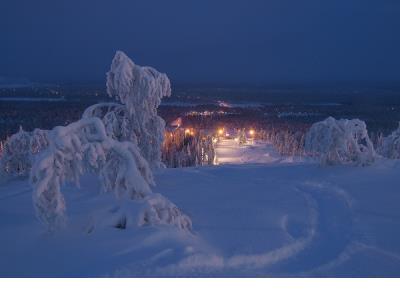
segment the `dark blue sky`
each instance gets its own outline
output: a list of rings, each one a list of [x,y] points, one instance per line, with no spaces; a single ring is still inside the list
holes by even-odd
[[[400,81],[400,0],[223,0],[141,0],[0,0],[0,76],[25,77],[38,81],[73,80],[103,80],[116,49],[124,50],[137,64],[151,65],[166,73],[176,82],[194,82],[269,83],[329,81]]]

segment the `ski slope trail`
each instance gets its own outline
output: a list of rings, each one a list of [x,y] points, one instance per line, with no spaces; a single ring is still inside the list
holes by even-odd
[[[217,164],[239,164],[262,163],[270,163],[282,161],[282,157],[276,152],[271,144],[265,142],[255,141],[250,141],[245,145],[239,145],[239,143],[233,139],[223,139],[218,141],[216,147],[216,158]]]
[[[400,208],[398,179],[400,175],[400,163],[396,161],[381,161],[370,167],[360,168],[339,166],[326,168],[299,160],[279,157],[269,144],[259,143],[243,146],[236,145],[232,139],[218,144],[219,166],[159,170],[155,175],[157,185],[154,191],[162,194],[178,205],[193,220],[193,233],[185,233],[170,227],[140,227],[123,230],[109,227],[100,227],[90,232],[86,230],[93,219],[107,218],[117,204],[112,194],[102,194],[97,180],[92,176],[83,177],[80,190],[71,185],[64,188],[69,222],[66,230],[55,235],[46,234],[41,224],[35,219],[28,180],[11,180],[0,184],[0,276],[31,277],[101,277],[105,276],[178,277],[182,276],[203,277],[223,276],[228,277],[395,277],[400,276]]]

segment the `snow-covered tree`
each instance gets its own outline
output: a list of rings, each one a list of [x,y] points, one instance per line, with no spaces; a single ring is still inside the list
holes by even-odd
[[[88,118],[72,123],[65,127],[60,126],[56,127],[48,133],[49,147],[39,155],[31,170],[31,179],[34,188],[33,195],[34,205],[39,219],[51,229],[62,226],[65,220],[65,201],[60,189],[64,182],[71,181],[79,186],[79,179],[85,170],[92,168],[98,171],[101,182],[105,191],[113,190],[118,197],[143,198],[152,193],[149,185],[153,184],[153,177],[146,161],[141,155],[137,146],[129,142],[119,142],[107,136],[103,123],[97,118]]]
[[[160,104],[163,97],[167,97],[171,95],[171,87],[170,82],[166,74],[159,72],[151,67],[144,67],[134,64],[132,60],[123,52],[118,50],[112,62],[110,70],[107,74],[107,91],[110,97],[114,97],[124,105],[124,109],[114,107],[114,114],[106,113],[103,119],[105,123],[106,127],[114,127],[114,123],[118,122],[124,126],[131,135],[126,137],[121,133],[123,137],[135,142],[137,142],[142,154],[152,167],[156,168],[162,166],[161,159],[161,149],[164,135],[165,123],[163,119],[157,115],[157,109]],[[86,116],[90,115],[87,111]]]
[[[399,127],[388,136],[383,138],[378,147],[377,152],[381,155],[388,158],[395,159],[399,159],[400,157],[400,124],[399,122]]]
[[[238,134],[238,139],[239,145],[245,145],[247,142],[246,130],[244,129],[239,129]]]
[[[31,172],[31,180],[33,187],[33,200],[38,218],[52,230],[64,226],[66,218],[66,203],[61,190],[64,183],[73,182],[79,186],[79,178],[85,172],[93,172],[97,173],[105,191],[114,191],[118,199],[138,200],[144,205],[144,209],[136,218],[137,225],[164,224],[173,225],[185,230],[191,230],[191,219],[185,215],[172,203],[160,195],[152,193],[150,186],[155,184],[149,162],[155,167],[161,166],[161,144],[164,131],[164,122],[157,114],[157,108],[162,97],[170,95],[170,83],[166,76],[149,67],[136,66],[126,55],[118,51],[113,61],[111,69],[107,76],[107,86],[109,94],[115,96],[123,104],[113,103],[94,104],[84,112],[82,119],[66,126],[59,126],[48,132],[46,148],[37,154]],[[120,203],[114,226],[118,228],[125,228],[135,217],[125,210],[130,206]],[[40,139],[35,138],[32,144],[36,145]]]
[[[48,146],[47,131],[45,130],[36,129],[32,132],[26,132],[20,127],[19,131],[10,137],[5,143],[0,162],[0,173],[4,176],[12,177],[19,176],[28,176],[34,160],[34,156]]]
[[[329,116],[326,120],[313,124],[309,131],[307,132],[305,140],[305,151],[310,155],[318,157],[321,163],[325,165],[344,164],[364,166],[370,164],[374,161],[376,156],[374,148],[367,131],[365,122],[358,119],[349,120],[345,119],[337,120]]]

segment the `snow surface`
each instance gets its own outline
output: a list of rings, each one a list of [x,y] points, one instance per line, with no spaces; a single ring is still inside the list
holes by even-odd
[[[169,226],[130,227],[124,230],[108,226],[99,226],[93,231],[91,226],[102,222],[118,210],[113,194],[101,194],[99,182],[89,175],[82,178],[80,190],[71,185],[63,189],[69,200],[68,212],[69,220],[67,229],[56,234],[47,234],[35,217],[32,205],[31,189],[27,180],[14,180],[0,184],[0,276],[82,276],[244,276],[258,277],[301,276],[400,276],[400,212],[399,191],[400,161],[380,161],[368,167],[337,166],[323,167],[313,163],[295,162],[288,163],[273,152],[268,144],[258,144],[235,148],[231,140],[219,144],[220,166],[160,170],[154,175],[157,186],[154,190],[168,198],[189,215],[193,222],[193,232],[189,233]],[[132,202],[130,209],[135,209],[136,202]]]
[[[218,142],[216,149],[216,164],[242,164],[261,163],[261,164],[277,162],[291,162],[296,160],[298,161],[302,160],[291,157],[284,157],[280,156],[274,148],[272,144],[259,141],[255,141],[249,140],[246,145],[239,145],[239,142],[232,139],[225,139]]]

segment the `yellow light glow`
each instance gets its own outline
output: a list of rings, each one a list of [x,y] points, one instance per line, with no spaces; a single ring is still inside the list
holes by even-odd
[[[255,132],[252,128],[250,131],[249,129],[249,134],[252,136],[254,136]]]
[[[218,134],[221,135],[224,133],[224,129],[222,128],[218,130]]]
[[[190,129],[185,129],[185,134],[190,134]]]

